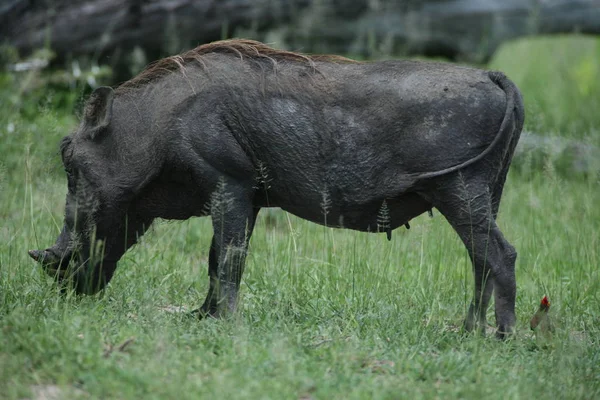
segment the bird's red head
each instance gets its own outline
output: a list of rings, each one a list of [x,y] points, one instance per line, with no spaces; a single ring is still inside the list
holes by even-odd
[[[548,308],[550,307],[550,303],[547,297],[548,296],[544,296],[542,300],[541,301],[541,306]]]

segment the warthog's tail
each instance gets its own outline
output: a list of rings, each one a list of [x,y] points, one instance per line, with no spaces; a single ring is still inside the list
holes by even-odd
[[[496,136],[485,150],[476,156],[459,164],[441,170],[422,173],[417,173],[412,176],[415,180],[427,179],[437,177],[457,171],[477,162],[487,156],[502,141],[505,145],[503,160],[502,173],[505,179],[507,170],[522,129],[524,121],[524,110],[522,98],[520,92],[513,82],[508,79],[502,72],[494,71],[490,71],[489,74],[490,79],[506,92],[506,109],[503,121]]]
[[[524,110],[523,101],[520,93],[516,87],[504,74],[497,72],[490,72],[490,78],[506,92],[508,97],[511,92],[514,100],[514,104],[513,113],[515,120],[512,137],[505,143],[505,147],[502,159],[502,167],[493,186],[491,195],[492,205],[492,213],[495,220],[499,210],[500,201],[502,194],[504,185],[514,152],[520,137],[524,122]]]

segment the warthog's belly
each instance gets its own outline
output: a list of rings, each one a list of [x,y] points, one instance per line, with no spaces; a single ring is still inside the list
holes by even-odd
[[[379,199],[366,204],[348,204],[343,206],[330,203],[325,199],[320,206],[315,206],[281,205],[281,208],[301,218],[330,227],[343,228],[369,232],[386,232],[400,227],[419,215],[431,209],[432,205],[414,193],[408,193],[396,198],[388,199]],[[314,211],[320,209],[320,213]]]

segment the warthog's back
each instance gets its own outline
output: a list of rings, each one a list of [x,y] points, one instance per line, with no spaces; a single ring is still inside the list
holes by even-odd
[[[442,170],[457,165],[475,157],[485,150],[498,134],[506,111],[506,96],[503,90],[490,79],[488,72],[470,68],[458,67],[447,64],[391,61],[377,63],[351,64],[317,63],[315,72],[307,72],[305,66],[292,66],[258,79],[238,78],[244,74],[230,66],[231,79],[223,82],[222,96],[227,104],[225,117],[238,140],[249,154],[268,170],[270,184],[275,197],[278,192],[294,193],[294,198],[303,200],[320,198],[325,190],[343,199],[355,199],[358,203],[367,201],[371,193],[393,197],[411,188],[416,174]],[[230,63],[242,62],[229,58]]]

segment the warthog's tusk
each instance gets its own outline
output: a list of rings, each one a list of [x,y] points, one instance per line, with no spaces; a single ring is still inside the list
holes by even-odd
[[[39,250],[29,250],[28,252],[29,256],[35,260],[36,261],[41,262],[43,258],[43,252]]]

